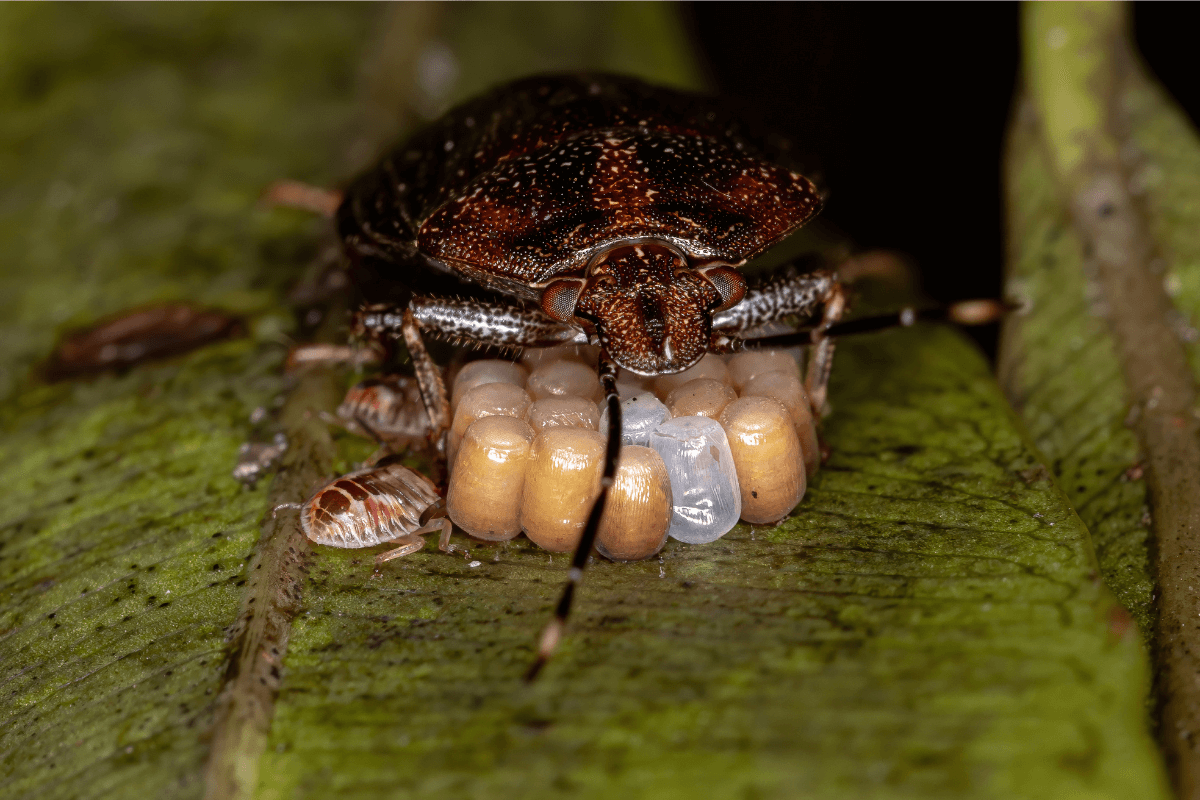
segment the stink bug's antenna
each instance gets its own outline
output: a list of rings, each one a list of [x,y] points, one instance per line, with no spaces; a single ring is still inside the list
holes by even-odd
[[[746,347],[755,349],[785,347],[810,343],[813,332],[820,331],[825,337],[839,337],[882,330],[893,327],[908,327],[920,320],[931,321],[945,321],[965,326],[983,325],[999,321],[1008,312],[1018,310],[1020,305],[1012,302],[994,299],[974,299],[961,301],[945,306],[927,308],[905,307],[894,313],[860,318],[838,322],[822,330],[819,326],[804,326],[787,333],[745,340]]]
[[[582,579],[583,573],[594,546],[609,491],[614,482],[621,446],[622,420],[620,399],[616,384],[617,364],[602,350],[599,361],[599,378],[604,391],[609,418],[609,424],[600,490],[589,515],[580,540],[574,552],[567,580],[551,621],[541,633],[536,659],[524,676],[525,682],[532,682],[552,657],[562,637],[573,602],[575,592]]]

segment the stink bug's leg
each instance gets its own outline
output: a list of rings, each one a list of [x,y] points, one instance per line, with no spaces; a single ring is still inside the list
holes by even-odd
[[[304,504],[296,503],[282,503],[275,506],[272,511],[272,519],[276,518],[280,510],[289,509],[301,509]]]
[[[553,618],[541,634],[536,660],[525,674],[525,682],[533,681],[552,656],[561,640],[572,605],[575,591],[582,580],[583,572],[591,555],[610,488],[613,484],[621,447],[622,417],[620,400],[616,384],[617,364],[602,350],[599,362],[599,377],[604,390],[609,419],[609,425],[600,490],[586,523],[581,539],[574,552],[568,577]]]
[[[805,388],[808,394],[814,416],[819,418],[824,408],[831,368],[835,340],[826,333],[840,320],[846,305],[845,294],[841,284],[835,281],[830,286],[824,299],[824,312],[820,325],[812,332],[812,345],[809,351],[809,359],[805,377]]]
[[[418,384],[432,427],[432,434],[437,451],[445,453],[445,439],[451,423],[449,398],[440,370],[428,354],[416,320],[411,309],[404,310],[401,330],[414,366],[414,371]]]
[[[824,333],[826,337],[834,338],[878,331],[898,327],[910,327],[918,321],[949,322],[965,326],[984,325],[999,321],[1008,312],[1018,310],[1019,304],[993,299],[974,299],[961,301],[943,307],[925,308],[906,307],[892,313],[841,321],[827,328]],[[810,342],[815,326],[805,326],[788,333],[747,339],[743,343],[744,347],[757,349],[789,347]]]
[[[573,342],[586,343],[586,337],[575,328],[551,318],[539,309],[523,307],[516,303],[487,303],[476,300],[448,298],[414,297],[410,305],[412,313],[422,329],[453,344],[490,346],[502,349],[546,347]]]
[[[448,517],[444,517],[435,523],[431,523],[429,526],[435,530],[440,530],[438,549],[446,553],[461,552],[469,558],[469,552],[466,548],[455,545],[450,542],[453,526],[451,521]]]
[[[443,516],[434,519],[411,533],[393,540],[402,546],[376,555],[376,565],[405,556],[418,551],[424,547],[425,541],[422,537],[430,533],[439,532],[438,550],[450,554],[458,552],[470,559],[470,553],[466,548],[450,543],[453,528],[453,524],[448,517]],[[441,513],[445,513],[443,508]]]
[[[419,531],[397,538],[394,542],[400,544],[400,546],[377,555],[375,559],[376,565],[380,565],[394,559],[406,556],[422,549],[426,543]]]
[[[823,407],[831,368],[834,343],[824,332],[837,323],[845,309],[845,293],[835,271],[825,269],[797,274],[793,269],[785,269],[757,282],[749,288],[742,302],[714,316],[711,350],[720,353],[739,352],[746,343],[735,336],[726,335],[725,331],[740,332],[777,322],[792,317],[813,317],[819,309],[822,313],[820,324],[809,330],[808,341],[812,344],[806,376],[806,387],[815,414],[819,415]]]
[[[452,544],[450,540],[453,528],[452,522],[449,518],[444,500],[440,500],[425,510],[420,519],[422,526],[416,533],[422,534],[440,531],[438,547],[442,552],[449,553],[459,552],[469,559],[471,556],[468,548]]]
[[[582,333],[571,327],[550,318],[537,309],[525,308],[517,303],[485,303],[475,300],[450,299],[415,296],[403,312],[388,306],[370,306],[359,313],[356,322],[357,330],[379,337],[394,336],[398,329],[408,346],[421,393],[434,430],[439,449],[444,448],[445,434],[450,426],[449,403],[440,371],[429,357],[421,335],[423,331],[457,345],[490,346],[505,349],[552,346],[586,338]]]
[[[743,301],[728,309],[713,316],[714,337],[717,331],[741,332],[792,317],[813,318],[822,306],[827,304],[830,294],[838,284],[836,273],[831,270],[818,270],[801,274],[786,268],[750,284]]]

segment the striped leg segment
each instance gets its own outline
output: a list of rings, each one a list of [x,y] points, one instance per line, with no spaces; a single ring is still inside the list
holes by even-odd
[[[580,541],[573,555],[569,574],[553,618],[541,634],[536,659],[525,674],[525,682],[533,681],[552,657],[561,639],[573,604],[574,596],[592,552],[609,491],[614,481],[620,453],[622,424],[621,405],[616,383],[617,364],[603,351],[599,363],[599,376],[604,392],[609,418],[609,426],[600,491],[590,513]]]

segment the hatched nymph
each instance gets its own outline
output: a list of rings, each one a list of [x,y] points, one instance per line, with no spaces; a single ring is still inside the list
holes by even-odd
[[[445,514],[445,504],[430,481],[399,463],[398,459],[391,457],[372,467],[353,472],[335,480],[320,489],[302,504],[286,504],[276,507],[276,513],[282,508],[299,508],[301,530],[312,542],[342,548],[363,548],[393,542],[399,547],[377,555],[376,562],[380,563],[416,552],[424,546],[423,535],[440,530],[439,549],[447,553],[460,549],[449,543],[452,526]]]

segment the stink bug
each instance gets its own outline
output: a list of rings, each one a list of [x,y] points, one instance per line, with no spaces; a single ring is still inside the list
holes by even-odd
[[[504,86],[452,110],[391,153],[347,189],[334,217],[355,282],[370,303],[356,315],[356,333],[380,340],[401,338],[407,347],[435,441],[443,454],[451,417],[446,387],[424,344],[425,334],[460,344],[516,349],[572,344],[599,345],[598,371],[609,423],[600,491],[573,556],[568,580],[527,677],[534,677],[554,651],[594,544],[621,447],[621,406],[617,386],[618,369],[646,377],[685,371],[708,353],[732,353],[761,342],[810,345],[804,385],[815,417],[823,410],[833,350],[831,336],[845,308],[843,288],[833,269],[789,266],[751,285],[737,270],[817,215],[823,200],[814,183],[791,166],[786,151],[755,137],[709,99],[606,74],[535,77]],[[806,324],[794,334],[755,339],[789,319]]]

